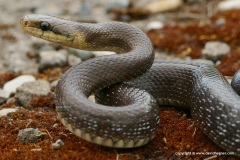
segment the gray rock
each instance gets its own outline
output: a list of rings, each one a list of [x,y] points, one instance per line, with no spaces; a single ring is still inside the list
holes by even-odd
[[[206,43],[204,49],[202,51],[203,57],[207,59],[211,60],[215,62],[221,58],[223,56],[229,53],[230,52],[230,48],[228,44],[221,42],[215,41],[211,41]]]
[[[11,93],[11,92],[6,91],[0,88],[0,104],[2,104],[10,97]]]
[[[69,53],[70,53],[78,57],[83,61],[87,60],[94,57],[94,53],[90,51],[88,51],[80,50],[72,48],[68,48]]]
[[[78,57],[74,55],[70,54],[68,57],[68,64],[71,66],[77,65],[78,64],[82,61],[81,58]]]
[[[53,50],[44,50],[39,53],[40,59],[39,70],[42,71],[48,68],[60,67],[64,67],[63,66],[67,65],[67,51],[65,50],[61,50],[57,51]]]
[[[36,129],[32,128],[25,128],[27,129],[20,130],[17,137],[17,141],[19,141],[24,144],[30,143],[34,143],[39,140],[43,140],[45,136],[46,135],[37,128]]]
[[[5,109],[1,109],[0,112],[0,117],[5,116],[9,113],[15,112],[19,109],[15,108],[3,108]]]
[[[17,89],[15,96],[18,101],[23,107],[27,108],[31,108],[30,104],[29,103],[32,99],[37,97],[40,96],[47,96],[50,91],[50,85],[48,81],[44,80],[38,80],[34,82],[29,82],[25,83],[19,87]]]
[[[109,11],[117,9],[122,9],[127,8],[130,4],[129,0],[108,0],[106,4],[106,9]]]
[[[15,78],[11,80],[4,84],[3,89],[4,90],[8,92],[12,92],[12,93],[16,92],[16,89],[23,84],[23,83],[36,81],[36,78],[34,76],[30,75],[22,75],[20,76]]]

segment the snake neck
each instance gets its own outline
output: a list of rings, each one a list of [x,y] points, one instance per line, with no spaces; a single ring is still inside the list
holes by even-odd
[[[152,44],[146,35],[140,30],[135,27],[122,23],[104,23],[97,25],[79,25],[77,31],[80,31],[77,33],[85,33],[80,35],[78,40],[73,41],[78,45],[82,47],[80,41],[86,45],[82,48],[88,48],[88,50],[107,50],[114,51],[118,53],[124,53],[108,56],[98,57],[84,62],[71,68],[71,69],[67,71],[63,77],[65,83],[71,88],[75,88],[76,86],[80,86],[79,90],[72,92],[73,95],[80,94],[86,95],[86,97],[92,94],[96,91],[100,89],[111,85],[112,84],[132,79],[137,77],[141,75],[147,71],[151,66],[154,59],[154,55],[153,48]],[[74,75],[74,77],[69,77],[66,75]],[[60,85],[62,80],[60,80]],[[61,88],[61,85],[58,86]]]

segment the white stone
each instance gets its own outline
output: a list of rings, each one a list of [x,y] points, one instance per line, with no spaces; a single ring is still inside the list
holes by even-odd
[[[6,91],[0,88],[0,104],[1,104],[7,100],[10,96],[11,92]]]
[[[5,84],[3,87],[3,90],[13,93],[17,91],[15,90],[24,83],[27,82],[31,82],[36,81],[36,78],[34,76],[30,75],[24,75],[20,76],[14,79],[9,81],[6,83]]]
[[[1,109],[0,112],[0,117],[6,116],[7,114],[13,112],[15,112],[19,109],[13,108],[3,108],[5,109]]]
[[[163,28],[164,24],[162,22],[158,21],[153,21],[149,23],[148,24],[146,27],[146,29],[147,31],[153,29],[159,29]]]
[[[149,12],[153,14],[156,13],[172,10],[176,9],[182,5],[183,3],[183,1],[181,0],[156,0],[158,1],[154,1],[148,4],[143,8],[149,11]]]
[[[218,10],[224,10],[239,9],[240,7],[240,0],[227,0],[219,2],[217,6]]]

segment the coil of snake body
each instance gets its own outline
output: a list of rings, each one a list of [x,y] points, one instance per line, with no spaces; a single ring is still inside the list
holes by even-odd
[[[118,22],[110,22],[94,24],[84,23],[80,23],[72,21],[44,15],[27,15],[21,21],[21,25],[24,31],[36,37],[67,46],[84,50],[92,50],[113,51],[120,54],[99,57],[85,61],[71,68],[65,73],[61,77],[56,88],[56,95],[57,103],[56,110],[61,121],[71,132],[85,140],[104,146],[120,148],[129,148],[141,146],[151,141],[154,137],[160,120],[158,104],[188,107],[197,126],[215,143],[227,151],[231,151],[240,157],[240,99],[222,75],[213,67],[205,64],[181,61],[154,61],[154,54],[152,44],[146,35],[139,29],[130,25]],[[91,101],[87,98],[96,92],[97,104]]]

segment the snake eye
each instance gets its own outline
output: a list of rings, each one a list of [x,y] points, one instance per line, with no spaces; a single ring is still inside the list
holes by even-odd
[[[44,31],[46,31],[50,29],[50,24],[47,22],[42,22],[40,25],[40,29]]]

